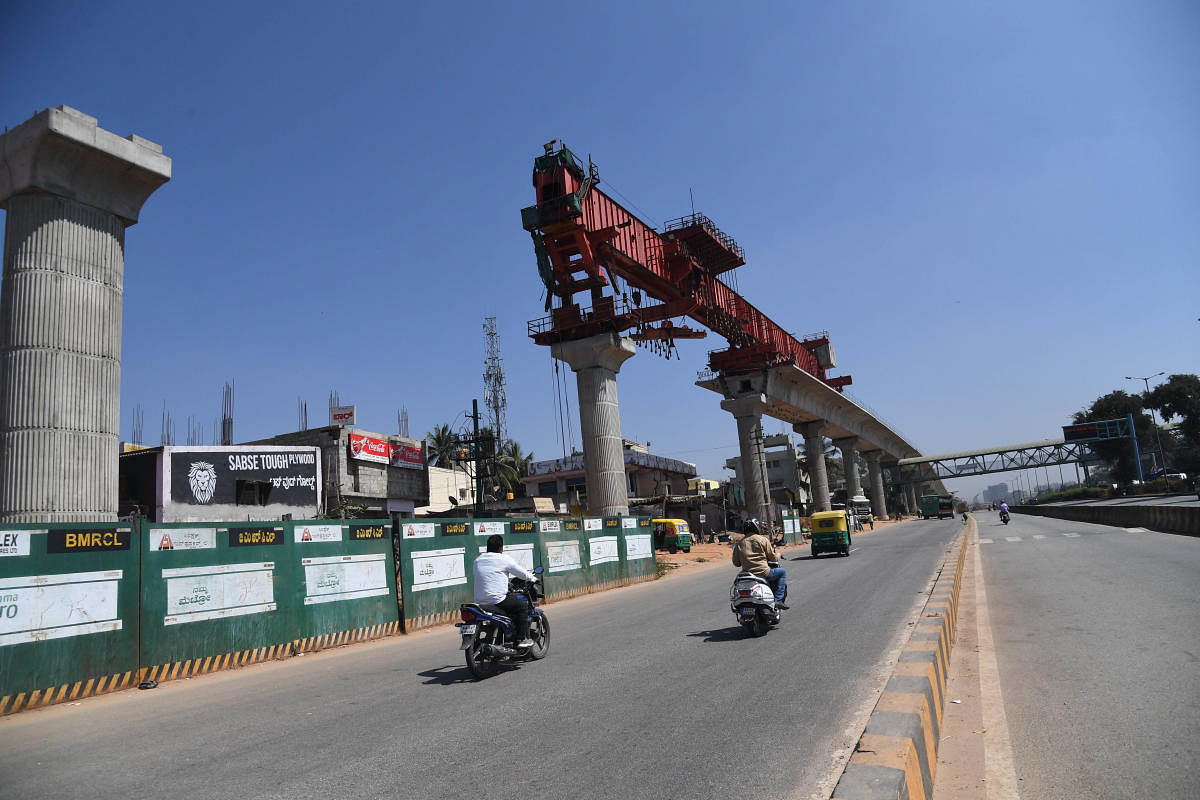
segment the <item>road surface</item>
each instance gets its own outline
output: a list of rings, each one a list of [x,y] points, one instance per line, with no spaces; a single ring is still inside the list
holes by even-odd
[[[321,798],[637,798],[826,797],[858,734],[950,541],[963,527],[957,519],[896,524],[855,538],[852,556],[809,559],[807,547],[787,550],[791,610],[777,629],[760,639],[745,639],[727,605],[733,567],[700,565],[663,580],[550,605],[553,650],[548,658],[475,683],[464,668],[454,629],[444,628],[378,642],[27,713],[0,720],[0,786],[5,797],[24,798]]]

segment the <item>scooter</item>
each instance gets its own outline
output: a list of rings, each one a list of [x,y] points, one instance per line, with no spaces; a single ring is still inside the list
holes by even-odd
[[[530,623],[529,634],[533,646],[518,647],[515,638],[515,626],[509,616],[490,606],[485,607],[475,603],[467,603],[460,606],[461,623],[456,623],[462,638],[459,650],[465,651],[466,665],[475,679],[483,679],[496,673],[503,662],[514,660],[539,660],[546,657],[549,651],[549,623],[545,614],[537,605],[537,599],[546,597],[539,584],[545,568],[538,566],[533,569],[535,581],[527,581],[517,578],[509,578],[509,592],[518,594],[526,600]]]
[[[1010,518],[1008,511],[1001,511],[999,515],[1001,522],[1005,525],[1009,524]]]
[[[748,634],[757,637],[764,635],[771,626],[778,625],[780,621],[780,610],[775,603],[773,591],[767,580],[747,571],[741,571],[736,576],[730,591],[731,609]],[[773,568],[778,565],[774,562],[767,562]]]

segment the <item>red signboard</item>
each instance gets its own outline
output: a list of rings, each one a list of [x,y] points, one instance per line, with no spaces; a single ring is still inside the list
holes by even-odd
[[[387,464],[389,463],[390,445],[388,441],[359,434],[350,433],[349,442],[351,456],[357,459]]]
[[[359,434],[351,433],[349,437],[350,451],[353,458],[407,468],[420,469],[424,467],[421,447],[390,443],[389,441]]]
[[[421,447],[415,446],[396,444],[391,444],[390,461],[391,466],[413,468],[422,468],[423,466]]]

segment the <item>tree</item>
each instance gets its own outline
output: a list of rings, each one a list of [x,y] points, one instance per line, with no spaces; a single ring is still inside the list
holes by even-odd
[[[1143,412],[1143,404],[1140,395],[1130,395],[1122,390],[1116,390],[1096,399],[1090,407],[1073,415],[1073,422],[1077,424],[1095,421],[1125,418],[1129,414],[1133,415],[1135,432],[1142,453],[1155,447],[1154,425],[1149,416]],[[1131,444],[1127,439],[1091,442],[1089,446],[1112,470],[1113,476],[1118,482],[1127,483],[1137,479],[1138,473]]]
[[[505,491],[513,493],[514,497],[525,497],[525,484],[520,480],[528,476],[530,465],[533,459],[533,453],[524,453],[520,445],[514,439],[503,443],[497,458],[502,464],[511,469],[511,480],[505,485]]]
[[[1193,374],[1173,374],[1166,381],[1143,395],[1144,406],[1160,411],[1164,422],[1179,417],[1176,463],[1171,466],[1191,472],[1200,470],[1200,376]],[[1164,441],[1164,449],[1168,446]]]
[[[460,446],[450,424],[435,425],[433,430],[427,433],[426,437],[429,464],[445,468],[452,468],[458,460],[457,453]]]

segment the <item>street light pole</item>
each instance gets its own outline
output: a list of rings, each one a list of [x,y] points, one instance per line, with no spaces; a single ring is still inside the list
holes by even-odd
[[[1158,467],[1163,469],[1165,475],[1165,455],[1161,443],[1161,437],[1159,427],[1154,413],[1154,409],[1150,407],[1150,411],[1154,428],[1159,462]],[[1161,376],[1166,373],[1161,371],[1150,376],[1142,377],[1125,376],[1125,380],[1143,380],[1145,388],[1145,394],[1149,393],[1148,380]]]

